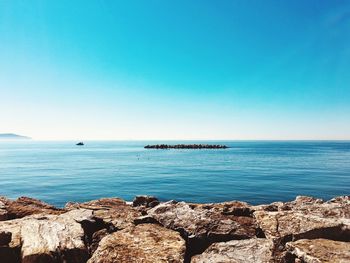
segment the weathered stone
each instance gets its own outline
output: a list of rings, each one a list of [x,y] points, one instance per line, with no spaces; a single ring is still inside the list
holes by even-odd
[[[144,215],[146,216],[142,216],[135,219],[134,222],[135,225],[147,223],[151,223],[156,224],[159,222],[156,219],[148,215]]]
[[[124,262],[145,263],[166,262],[179,263],[184,261],[185,247],[185,242],[177,232],[166,229],[158,225],[150,224],[143,224],[131,227],[108,235],[102,239],[97,249],[87,263],[105,263]]]
[[[345,263],[350,262],[350,243],[323,239],[316,239],[310,240],[302,239],[297,241],[288,243],[286,245],[289,253],[295,257],[296,257],[299,262],[312,263]]]
[[[8,210],[7,212],[6,207],[4,203],[4,201],[3,203],[0,199],[0,221],[7,220],[8,218]]]
[[[4,235],[4,233],[10,233],[11,237],[4,246],[7,246],[4,252],[4,256],[8,256],[9,251],[16,255],[20,252],[22,263],[51,262],[66,262],[75,263],[86,262],[88,256],[88,252],[84,242],[84,231],[79,222],[89,219],[92,215],[92,211],[79,209],[75,210],[59,215],[33,215],[18,219],[0,222],[0,235]],[[3,256],[0,250],[0,258]]]
[[[312,239],[323,238],[341,241],[350,241],[350,222],[349,217],[350,213],[350,205],[347,198],[340,197],[336,200],[325,202],[319,199],[301,196],[292,202],[280,203],[274,203],[277,209],[271,210],[263,206],[253,207],[257,210],[254,214],[258,224],[267,238],[273,240],[275,246],[274,251],[275,260],[279,262],[284,252],[286,242],[302,239]]]
[[[272,242],[266,239],[262,239],[252,238],[253,239],[239,240],[234,240],[226,242],[215,243],[210,246],[201,254],[193,257],[192,256],[191,263],[211,263],[215,262],[226,263],[266,263],[272,261]]]
[[[305,238],[328,238],[338,240],[344,240],[350,238],[350,202],[340,198],[336,201],[323,202],[322,200],[309,197],[297,197],[295,201],[289,202],[279,205],[277,211],[270,211],[265,208],[254,212],[254,215],[260,227],[268,238],[275,238],[293,240]],[[285,209],[286,205],[289,209]]]
[[[102,198],[100,199],[94,200],[86,202],[80,203],[68,202],[65,207],[68,211],[69,210],[80,208],[92,210],[104,210],[102,209],[109,210],[115,208],[117,208],[122,205],[126,205],[125,201],[119,198]]]
[[[159,200],[156,197],[152,196],[148,196],[142,195],[144,196],[136,196],[133,201],[133,203],[132,203],[134,207],[141,206],[150,207],[154,207],[159,204]]]
[[[165,227],[175,230],[181,233],[188,241],[189,255],[200,253],[212,243],[226,241],[234,239],[242,239],[256,237],[257,229],[254,218],[247,216],[251,213],[247,213],[243,216],[238,216],[234,215],[237,210],[242,211],[248,207],[245,203],[237,202],[232,202],[216,204],[190,204],[183,202],[177,202],[171,201],[159,205],[152,209],[148,210],[148,214],[154,218]]]
[[[60,214],[66,211],[62,210],[55,207],[39,200],[27,197],[21,197],[13,201],[5,198],[1,198],[0,211],[0,219],[1,217],[2,211],[6,211],[6,216],[5,220],[25,217],[25,216],[37,214]]]
[[[134,225],[134,220],[142,215],[142,214],[124,201],[124,200],[117,198],[105,198],[96,200],[79,204],[80,203],[67,203],[66,209],[70,210],[73,209],[82,208],[86,209],[93,210],[93,216],[97,219],[102,220],[106,226],[110,228],[110,231],[120,230],[130,226]]]

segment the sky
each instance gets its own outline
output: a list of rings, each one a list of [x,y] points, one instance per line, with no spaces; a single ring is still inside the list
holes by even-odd
[[[112,140],[182,139],[243,140],[289,140],[313,139],[317,140],[350,139],[350,0],[301,0],[287,1],[265,0],[189,0],[167,1],[161,0],[109,1],[105,0],[87,1],[52,1],[0,0],[0,133],[16,133],[44,140],[86,140],[93,139]]]

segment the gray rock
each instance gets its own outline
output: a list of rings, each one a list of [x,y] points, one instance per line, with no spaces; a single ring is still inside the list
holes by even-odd
[[[272,261],[272,250],[273,246],[272,242],[266,239],[262,239],[252,238],[253,239],[241,240],[234,240],[226,242],[214,243],[201,254],[193,257],[192,256],[191,263],[212,263],[216,262],[225,263],[266,263]]]

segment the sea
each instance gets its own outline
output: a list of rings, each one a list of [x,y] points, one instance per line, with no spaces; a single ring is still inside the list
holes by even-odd
[[[350,141],[85,141],[85,146],[77,146],[75,141],[53,141],[17,140],[17,141],[0,141],[0,196],[11,198],[26,196],[37,198],[54,205],[61,207],[68,201],[81,202],[104,197],[118,197],[130,201],[137,195],[153,195],[163,201],[172,200],[205,203],[239,200],[254,204],[293,200],[297,195],[306,195],[326,199],[341,195],[350,195]],[[160,150],[143,148],[146,144],[166,143],[170,144],[187,143],[223,144],[231,147],[227,149],[204,149],[198,150],[178,149]]]

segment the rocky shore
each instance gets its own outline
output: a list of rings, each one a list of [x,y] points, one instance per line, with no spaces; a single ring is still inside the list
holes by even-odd
[[[22,197],[16,200],[0,198],[0,263],[16,262],[29,263],[55,263],[59,262],[72,263],[101,263],[122,262],[153,263],[158,262],[229,263],[257,263],[261,262],[308,263],[324,262],[341,263],[350,262],[350,196],[337,197],[327,201],[310,197],[299,196],[293,202],[277,202],[266,205],[253,206],[243,202],[236,201],[208,204],[199,204],[171,201],[161,203],[155,197],[139,196],[129,203],[119,198],[106,198],[83,203],[68,203],[61,209],[32,198]]]
[[[202,144],[180,144],[174,145],[162,144],[158,144],[156,145],[147,145],[143,148],[148,149],[224,149],[229,148],[228,146],[224,145],[220,145]]]

